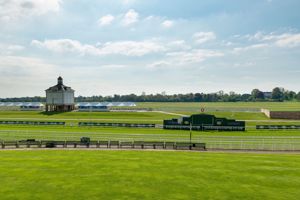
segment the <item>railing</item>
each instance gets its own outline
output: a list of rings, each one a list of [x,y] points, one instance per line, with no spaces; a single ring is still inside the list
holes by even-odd
[[[0,141],[5,140],[23,140],[29,138],[34,138],[40,140],[78,140],[84,136],[89,137],[93,140],[106,140],[129,141],[147,141],[170,142],[189,142],[189,133],[177,133],[175,132],[171,134],[143,133],[127,133],[105,132],[81,132],[73,131],[75,132],[55,131],[48,131],[32,130],[28,131],[20,130],[0,130]],[[194,133],[192,137],[192,142],[202,143],[206,143],[207,149],[244,150],[255,150],[278,151],[300,151],[300,136],[206,136]]]

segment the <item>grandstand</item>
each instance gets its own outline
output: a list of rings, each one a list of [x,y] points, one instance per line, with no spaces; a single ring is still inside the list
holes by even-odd
[[[135,107],[136,105],[135,103],[131,102],[79,102],[75,104],[75,106],[76,110],[81,111],[98,112],[109,111],[110,107]],[[44,103],[38,102],[0,102],[0,110],[11,110],[32,111],[44,111],[45,107]]]
[[[85,111],[98,112],[109,111],[110,107],[131,107],[136,106],[136,104],[132,102],[83,102],[81,103],[77,103],[76,106],[79,112],[80,111]]]
[[[3,110],[13,110],[30,111],[40,111],[44,110],[44,104],[43,104],[39,102],[0,102],[0,109]]]

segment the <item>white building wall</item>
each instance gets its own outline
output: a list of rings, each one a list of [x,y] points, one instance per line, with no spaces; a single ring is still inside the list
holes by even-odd
[[[46,102],[47,104],[64,105],[70,105],[74,104],[74,92],[72,91],[59,91],[57,92],[46,92]]]
[[[74,92],[70,91],[65,92],[63,93],[64,99],[64,104],[74,104]]]

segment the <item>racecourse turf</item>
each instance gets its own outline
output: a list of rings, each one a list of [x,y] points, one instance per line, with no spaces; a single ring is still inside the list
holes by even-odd
[[[1,200],[22,199],[47,199],[51,200],[60,199],[120,199],[141,199],[145,200],[149,199],[193,199],[198,200],[202,199],[237,200],[264,200],[268,199],[277,200],[298,200],[300,196],[300,154],[265,154],[243,153],[225,153],[154,151],[130,151],[56,150],[23,150],[19,151],[13,150],[0,151],[0,178],[1,182],[0,193]]]
[[[171,141],[175,142],[184,141],[189,141],[190,135],[189,131],[179,130],[164,130],[161,128],[121,128],[87,127],[78,127],[78,121],[85,121],[123,123],[152,123],[161,125],[164,119],[179,118],[178,113],[144,112],[76,112],[54,113],[49,113],[33,111],[0,111],[0,120],[31,121],[65,121],[67,125],[63,126],[0,125],[0,141],[33,139],[42,140],[80,140],[81,137],[89,137],[93,140],[148,141]],[[262,124],[270,124],[274,125],[278,124],[285,125],[290,124],[299,125],[300,121],[288,120],[270,120],[261,113],[257,112],[224,112],[218,111],[216,112],[208,112],[220,117],[225,117],[240,120],[246,120],[247,131],[243,132],[229,132],[207,131],[203,132],[195,131],[192,132],[192,141],[197,142],[205,142],[209,148],[220,148],[257,149],[292,150],[300,150],[300,130],[255,130],[255,125]],[[189,105],[189,109],[193,107],[195,103],[181,103],[186,106]],[[164,103],[157,103],[154,105],[160,105]],[[236,105],[232,102],[230,105]]]
[[[68,149],[52,150],[38,150],[0,150],[0,199],[52,199],[189,199],[218,199],[222,200],[249,199],[270,199],[274,200],[299,199],[300,195],[300,154],[292,154],[230,153],[187,152],[173,151],[136,151],[96,150],[92,147],[88,150],[72,150]],[[66,121],[66,126],[0,125],[0,140],[21,140],[26,139],[49,140],[78,140],[82,137],[89,137],[93,140],[112,140],[131,141],[135,140],[154,141],[189,141],[189,131],[155,129],[125,128],[78,127],[77,122],[82,121],[89,121],[123,123],[148,123],[161,124],[164,119],[179,118],[177,114],[186,115],[199,112],[199,108],[205,106],[205,112],[221,117],[246,120],[247,132],[224,132],[210,131],[204,132],[192,131],[192,141],[197,142],[205,142],[209,149],[276,150],[300,150],[300,131],[296,130],[271,131],[267,130],[255,130],[254,126],[258,124],[300,124],[300,121],[286,120],[270,120],[262,114],[258,112],[260,108],[270,108],[280,110],[295,110],[300,107],[298,103],[210,103],[206,104],[198,103],[140,103],[137,107],[144,107],[171,113],[151,112],[112,112],[102,113],[80,112],[56,113],[9,111],[0,111],[0,120],[27,121]]]
[[[203,109],[210,112],[221,111],[226,111],[230,112],[234,111],[243,112],[259,112],[261,108],[268,109],[275,111],[296,111],[294,110],[300,111],[300,102],[199,102],[195,103],[189,102],[147,102],[143,103],[138,103],[136,107],[145,108],[151,108],[154,110],[158,110],[175,112],[181,112],[179,111],[188,112],[186,111],[193,112],[200,112],[201,108],[205,108]]]

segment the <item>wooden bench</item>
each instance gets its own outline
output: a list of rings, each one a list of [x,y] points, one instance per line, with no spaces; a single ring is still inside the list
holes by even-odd
[[[176,142],[175,147],[175,149],[191,150],[206,150],[206,144],[204,143],[197,143],[181,142]]]
[[[58,147],[60,146],[64,148],[68,147],[67,146],[67,141],[59,141],[47,140],[43,140],[42,142],[41,140],[42,147],[45,146],[45,148],[48,144],[49,147],[55,145],[53,146]],[[50,147],[52,148],[54,147]]]
[[[150,147],[154,149],[158,148],[159,147],[164,148],[165,145],[164,142],[157,142],[153,141],[155,142],[144,142],[144,148]]]
[[[23,140],[16,142],[18,143],[18,147],[17,148],[21,146],[27,146],[25,147],[29,148],[33,146],[37,146],[36,147],[40,148],[42,147],[42,143],[41,141],[37,141],[33,139],[29,139],[27,140]]]
[[[88,148],[93,147],[99,148],[103,146],[107,148],[139,148],[143,149],[148,148],[155,149],[159,148],[163,149],[167,149],[190,150],[206,150],[206,143],[200,143],[178,142],[169,142],[147,141],[109,141],[91,141],[87,142],[75,141],[55,141],[51,140],[45,141],[37,141],[33,139],[28,140],[14,141],[0,141],[1,148],[12,147],[18,148],[23,146],[29,148],[33,146],[40,148],[44,147],[47,148],[53,148],[61,146],[61,147],[66,148],[69,146],[76,148],[79,146]]]
[[[133,146],[133,148],[142,148],[143,150],[144,146],[144,141],[134,141]]]
[[[109,141],[108,144],[108,148],[116,147],[119,148],[120,146],[120,142],[118,141]]]
[[[120,148],[134,148],[133,142],[131,141],[121,141],[120,144]]]
[[[206,148],[206,143],[192,143],[192,148],[191,146],[192,150],[204,150],[205,152]]]
[[[1,148],[4,149],[7,147],[13,147],[18,148],[19,146],[17,141],[2,141],[1,144]]]
[[[175,149],[175,142],[165,142],[164,146],[165,144],[164,148],[167,149]]]
[[[107,148],[109,148],[109,141],[97,141],[96,147],[99,148],[103,147],[103,146]]]
[[[176,142],[175,145],[175,149],[186,150],[191,150],[192,148],[192,144],[188,142]]]

